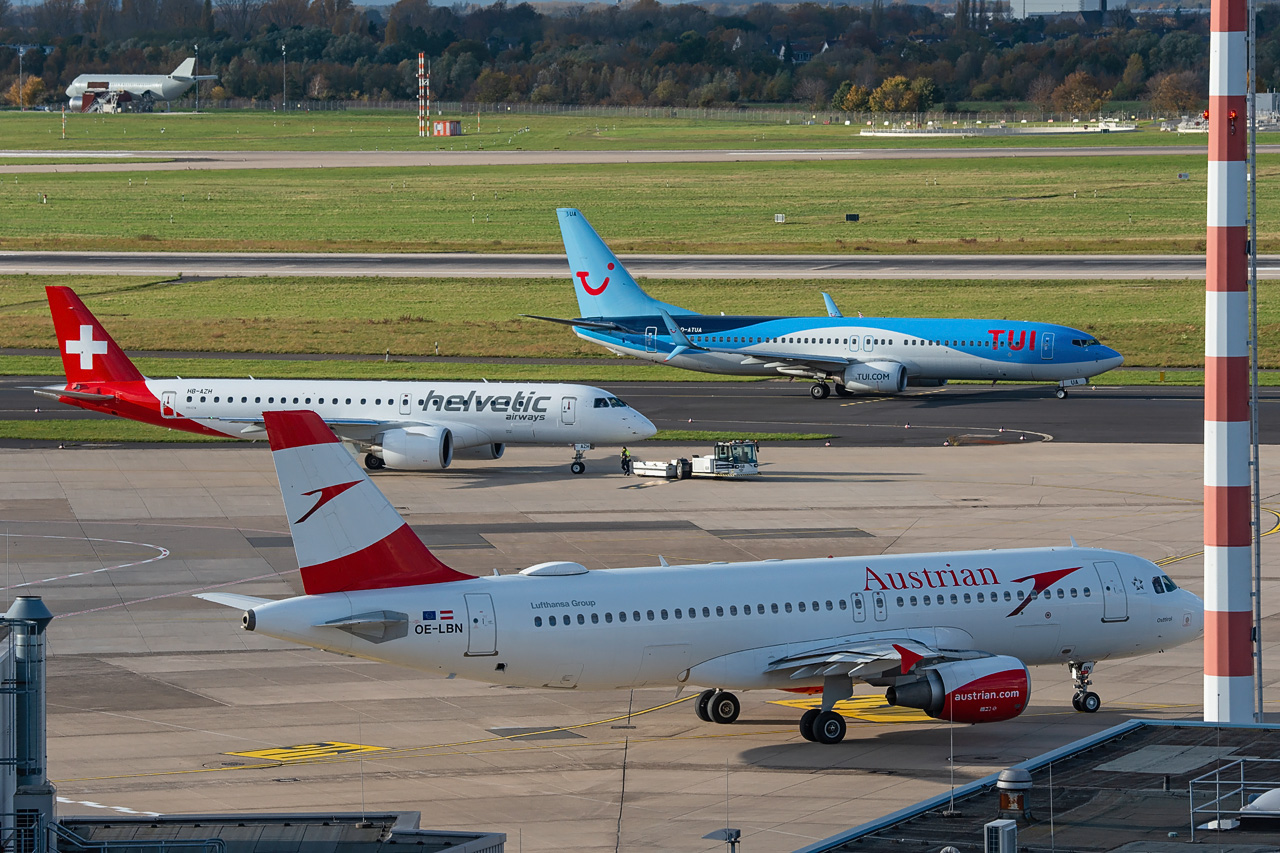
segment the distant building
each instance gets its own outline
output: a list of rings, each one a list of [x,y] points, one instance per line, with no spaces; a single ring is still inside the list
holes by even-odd
[[[1074,16],[1104,13],[1109,10],[1128,8],[1128,0],[1011,0],[1010,13],[1013,18],[1023,18],[1035,16],[1043,17]]]

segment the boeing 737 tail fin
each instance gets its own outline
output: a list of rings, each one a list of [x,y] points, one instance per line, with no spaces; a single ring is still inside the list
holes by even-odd
[[[46,286],[46,292],[68,384],[141,381],[143,376],[71,288],[64,286]]]
[[[426,547],[316,413],[309,411],[268,411],[263,414],[305,591],[307,595],[469,580],[473,578],[444,565]]]
[[[187,58],[172,72],[171,76],[176,78],[187,77],[193,76],[195,65],[195,58]]]
[[[580,212],[575,209],[557,209],[567,259],[573,279],[581,317],[588,318],[656,315],[662,309],[674,314],[689,314],[687,310],[655,300],[644,292]]]

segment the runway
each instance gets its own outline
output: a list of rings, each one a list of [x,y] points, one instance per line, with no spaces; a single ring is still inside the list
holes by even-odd
[[[832,445],[865,448],[942,446],[943,442],[1006,444],[1046,441],[1092,444],[1171,444],[1200,445],[1203,441],[1203,388],[1196,387],[1103,386],[1074,388],[1066,400],[1055,399],[1052,385],[966,385],[911,389],[903,396],[811,399],[808,382],[771,381],[750,383],[698,381],[685,383],[601,383],[651,419],[661,429],[719,430],[746,433],[809,433],[833,435]],[[37,397],[24,387],[61,382],[60,377],[7,377],[0,380],[0,420],[109,418]],[[1260,390],[1262,442],[1280,444],[1280,388],[1265,388]],[[646,443],[636,456],[666,459],[667,447]],[[8,440],[0,446],[35,447],[58,443]]]
[[[60,151],[55,154],[36,150],[0,150],[0,174],[55,172],[134,172],[194,170],[419,167],[640,164],[793,161],[934,160],[992,158],[1194,156],[1204,160],[1208,145],[1039,147],[759,149],[722,149],[574,151],[466,150],[467,141],[461,138],[454,143],[460,150],[350,151],[170,151],[122,150],[109,153],[123,163],[22,163],[22,158],[102,158],[104,151]],[[1280,145],[1257,145],[1258,154],[1280,152]],[[133,158],[158,160],[154,162],[127,162]]]
[[[717,255],[623,255],[621,259],[634,276],[646,278],[711,279],[742,278],[773,279],[1047,279],[1070,280],[1111,279],[1205,279],[1205,261],[1202,255]],[[9,252],[0,252],[0,274],[181,276],[361,276],[451,278],[568,278],[569,270],[564,255],[442,253],[438,254],[344,253],[52,252]],[[1280,278],[1280,256],[1259,257],[1259,278]]]

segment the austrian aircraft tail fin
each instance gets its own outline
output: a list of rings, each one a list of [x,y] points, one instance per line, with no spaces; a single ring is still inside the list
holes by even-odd
[[[63,286],[46,286],[46,292],[68,384],[140,381],[145,378],[70,287]]]
[[[437,583],[473,579],[441,563],[426,547],[316,413],[310,411],[268,411],[263,414],[306,595]]]
[[[621,317],[655,315],[662,309],[674,314],[689,314],[685,309],[663,303],[651,297],[642,290],[622,264],[595,231],[581,212],[575,209],[557,209],[566,253],[582,318]]]
[[[170,76],[177,78],[187,77],[188,78],[193,75],[195,66],[195,58],[187,58],[174,70]]]

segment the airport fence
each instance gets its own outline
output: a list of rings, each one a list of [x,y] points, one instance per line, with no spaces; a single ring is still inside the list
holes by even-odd
[[[773,107],[752,106],[730,107],[624,106],[515,103],[486,103],[432,100],[433,115],[453,116],[478,114],[575,116],[585,118],[670,118],[755,124],[846,125],[855,128],[902,126],[946,128],[977,126],[1003,122],[1012,125],[1045,123],[1072,124],[1074,119],[1097,122],[1096,117],[1085,118],[1053,113],[1030,113],[1000,110],[972,112],[949,112],[935,111],[905,114],[888,114],[831,110],[815,110],[794,105]],[[409,113],[416,116],[417,100],[363,100],[290,100],[286,112],[367,110]],[[280,110],[280,102],[248,99],[229,99],[205,103],[211,109],[249,109],[275,112]],[[1111,120],[1152,119],[1152,113],[1131,113],[1127,115],[1105,116]]]

